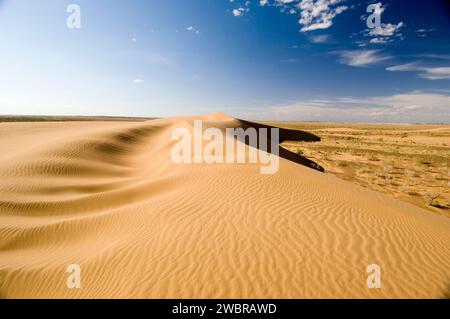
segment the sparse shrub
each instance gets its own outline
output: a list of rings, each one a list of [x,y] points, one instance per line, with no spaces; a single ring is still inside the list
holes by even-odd
[[[419,161],[420,164],[427,165],[431,165],[432,163],[432,162],[431,158],[425,157],[427,158],[421,158]]]
[[[438,204],[437,199],[442,195],[439,193],[429,193],[425,195],[425,199],[426,199],[428,205],[431,206],[435,207],[439,205]]]

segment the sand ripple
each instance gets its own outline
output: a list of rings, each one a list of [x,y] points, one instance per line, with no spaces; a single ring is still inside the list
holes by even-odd
[[[280,159],[280,172],[274,175],[260,175],[258,164],[196,165],[174,165],[170,160],[170,130],[178,125],[189,127],[193,118],[175,118],[136,123],[24,123],[2,124],[0,130],[0,297],[15,298],[118,298],[123,297],[164,298],[438,298],[450,293],[450,220],[298,164],[292,154]],[[82,268],[82,289],[72,290],[66,287],[66,266],[75,263]],[[366,266],[375,263],[382,267],[382,289],[366,288]],[[215,115],[204,118],[209,124],[223,128],[249,123]]]

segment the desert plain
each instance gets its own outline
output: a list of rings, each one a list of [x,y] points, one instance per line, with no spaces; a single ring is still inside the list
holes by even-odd
[[[217,128],[246,127],[248,123],[220,114],[205,116],[141,120],[131,119],[57,119],[9,120],[0,124],[0,298],[448,298],[450,294],[450,236],[448,168],[449,163],[450,127],[443,125],[380,125],[321,123],[268,123],[285,129],[279,171],[272,175],[261,175],[258,164],[174,164],[170,157],[173,142],[170,137],[174,128],[182,127],[192,131],[192,121],[201,119],[208,126]],[[69,289],[67,285],[67,266],[78,264],[81,270],[81,289]],[[377,264],[381,269],[381,287],[373,290],[367,287],[367,266]],[[299,136],[301,140],[289,140],[289,136]]]
[[[324,167],[326,171],[340,178],[411,203],[435,213],[450,217],[450,125],[422,124],[374,124],[348,123],[274,122],[273,125],[294,129],[306,130],[320,137],[322,141],[315,143],[309,143],[290,141],[285,142],[283,146],[293,152],[306,156]]]

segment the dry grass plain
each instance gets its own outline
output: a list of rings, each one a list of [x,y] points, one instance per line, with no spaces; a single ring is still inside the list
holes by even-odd
[[[450,125],[432,125],[372,124],[320,123],[310,122],[271,122],[267,124],[289,128],[305,130],[321,137],[321,142],[312,143],[294,142],[286,142],[281,145],[291,151],[304,156],[323,166],[327,172],[335,175],[342,179],[353,182],[370,189],[381,192],[444,216],[450,217],[450,177],[449,173],[450,157]]]

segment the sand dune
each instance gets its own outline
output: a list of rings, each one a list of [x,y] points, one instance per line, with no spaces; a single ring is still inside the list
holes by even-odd
[[[174,164],[169,157],[174,142],[170,138],[171,131],[178,127],[192,128],[193,116],[137,122],[0,123],[0,297],[8,298],[338,298],[440,298],[448,295],[450,288],[450,220],[411,205],[338,179],[310,168],[311,161],[287,151],[280,153],[280,171],[273,175],[260,175],[259,164]],[[216,114],[200,118],[211,127],[248,127],[251,123]],[[377,263],[382,269],[382,289],[367,289],[366,266]],[[67,289],[68,264],[80,264],[82,289]],[[315,141],[315,137],[307,133],[287,130],[280,132],[281,139],[293,138]]]

